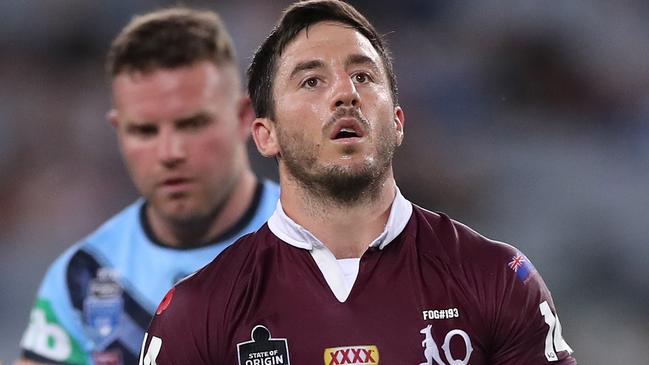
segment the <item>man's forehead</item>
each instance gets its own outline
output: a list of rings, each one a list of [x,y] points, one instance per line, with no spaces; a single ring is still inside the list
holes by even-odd
[[[326,59],[330,57],[347,57],[351,54],[364,55],[376,63],[380,63],[380,56],[369,40],[361,33],[350,25],[333,21],[323,21],[311,25],[301,30],[286,46],[280,57],[280,64],[290,67],[295,64],[315,59]]]
[[[135,94],[148,98],[162,97],[168,94],[173,95],[180,92],[193,94],[197,93],[205,96],[221,94],[230,95],[239,90],[240,86],[238,75],[233,67],[220,67],[207,62],[172,68],[159,68],[148,70],[144,72],[140,71],[122,72],[114,77],[111,84],[112,91],[114,96],[127,96],[131,97]]]
[[[149,82],[155,82],[169,84],[187,83],[192,81],[213,82],[227,85],[228,82],[237,81],[238,77],[238,71],[235,66],[229,65],[219,65],[207,60],[199,60],[192,63],[180,65],[174,67],[158,66],[154,66],[142,69],[126,69],[113,77],[112,84],[120,83],[124,84],[139,85]]]

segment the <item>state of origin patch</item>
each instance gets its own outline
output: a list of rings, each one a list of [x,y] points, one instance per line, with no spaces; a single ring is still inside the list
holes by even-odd
[[[251,332],[251,340],[237,344],[237,348],[239,365],[290,365],[290,361],[289,356],[287,340],[283,338],[272,338],[269,330],[265,327],[261,325],[256,325]]]

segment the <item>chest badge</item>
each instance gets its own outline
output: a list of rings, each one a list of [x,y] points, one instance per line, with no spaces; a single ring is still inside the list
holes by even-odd
[[[97,272],[97,276],[90,283],[87,296],[83,302],[83,322],[86,330],[89,336],[93,341],[97,349],[103,349],[111,340],[111,335],[117,331],[121,322],[124,305],[124,301],[122,295],[123,291],[119,283],[119,274],[117,270],[109,268],[100,268]]]
[[[379,362],[379,355],[378,348],[373,345],[367,345],[363,346],[352,346],[329,348],[325,349],[324,354],[324,365],[339,365],[343,364],[364,365],[377,365]]]
[[[453,329],[446,334],[443,345],[440,346],[449,365],[468,365],[473,349],[470,338],[465,331],[458,329]],[[446,363],[442,360],[438,346],[432,334],[432,325],[428,325],[419,332],[424,335],[424,339],[421,343],[424,350],[424,356],[427,361],[419,364],[420,365],[446,365]],[[462,359],[453,358],[451,351],[451,341],[455,335],[459,337],[464,341],[465,357]]]
[[[239,365],[290,365],[290,363],[287,340],[282,338],[272,338],[269,330],[265,327],[261,325],[256,325],[251,332],[251,340],[237,344],[237,348]]]

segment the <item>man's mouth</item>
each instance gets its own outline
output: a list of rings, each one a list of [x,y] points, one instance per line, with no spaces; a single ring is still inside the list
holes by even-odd
[[[350,138],[355,137],[359,137],[357,132],[353,129],[349,128],[343,128],[338,131],[338,132],[333,139]]]
[[[361,138],[365,136],[365,132],[361,124],[357,119],[352,117],[353,118],[342,118],[337,121],[334,124],[330,138],[333,140],[341,140],[355,138],[353,139]]]
[[[192,188],[192,180],[187,178],[174,177],[163,180],[160,185],[161,192],[165,194],[171,194],[172,196],[179,195],[183,195],[189,192]]]
[[[189,182],[189,180],[185,178],[170,178],[163,181],[163,183],[164,186],[174,186],[183,184]]]

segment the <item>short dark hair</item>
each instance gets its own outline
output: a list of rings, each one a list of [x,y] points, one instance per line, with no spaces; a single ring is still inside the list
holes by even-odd
[[[183,7],[173,7],[155,11],[133,18],[113,41],[107,56],[106,71],[111,79],[123,71],[129,72],[136,71],[146,72],[158,67],[167,68],[174,68],[193,64],[195,62],[205,60],[210,61],[217,65],[236,64],[236,58],[232,40],[218,14],[212,11],[192,9]]]
[[[398,106],[398,91],[389,50],[382,38],[368,20],[352,6],[342,1],[334,0],[311,0],[295,3],[285,10],[280,20],[263,43],[255,53],[247,72],[248,78],[248,89],[257,117],[262,118],[269,117],[274,120],[274,102],[272,93],[273,81],[278,59],[290,41],[294,39],[301,30],[321,21],[334,21],[349,25],[368,39],[382,59],[390,85],[393,103]]]

